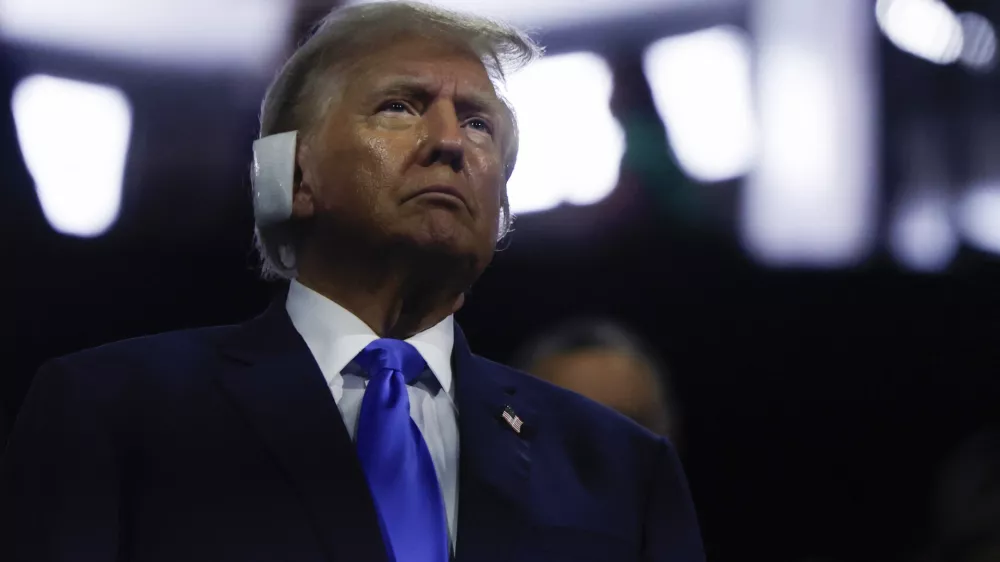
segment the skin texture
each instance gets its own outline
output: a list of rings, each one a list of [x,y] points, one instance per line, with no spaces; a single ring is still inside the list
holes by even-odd
[[[614,350],[594,349],[564,353],[547,357],[539,361],[532,369],[533,374],[554,384],[575,392],[620,412],[657,433],[665,435],[669,432],[665,405],[663,401],[661,389],[648,365],[628,354]]]
[[[404,338],[435,325],[462,305],[463,294],[491,261],[496,243],[505,181],[502,146],[509,130],[500,101],[481,61],[473,54],[455,45],[414,36],[401,38],[354,61],[337,72],[338,89],[323,118],[314,124],[300,143],[297,159],[301,180],[294,193],[293,215],[309,226],[299,254],[299,281],[349,309],[382,337]],[[422,193],[433,186],[443,186],[442,192]]]

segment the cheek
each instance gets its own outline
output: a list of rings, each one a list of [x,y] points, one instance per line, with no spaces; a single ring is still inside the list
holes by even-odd
[[[322,168],[322,185],[323,207],[332,212],[347,212],[356,213],[362,209],[371,209],[377,206],[376,195],[378,186],[383,185],[387,177],[384,164],[387,155],[391,153],[388,147],[359,135],[344,140],[336,146],[330,146],[324,155],[324,164]]]
[[[382,136],[369,136],[361,139],[360,145],[353,164],[360,175],[359,180],[363,189],[372,193],[379,193],[396,184],[405,163],[405,156],[408,147],[398,139]]]
[[[491,208],[492,215],[496,217],[494,224],[494,230],[498,229],[503,218],[503,201],[506,190],[506,183],[502,180],[498,180],[498,185],[496,194],[491,199],[495,207]]]
[[[506,182],[499,173],[489,184],[493,187],[488,190],[488,196],[484,206],[487,213],[490,218],[489,223],[489,227],[494,236],[499,236],[499,229],[504,218],[503,205],[503,200],[506,193]]]
[[[475,154],[470,156],[470,165],[474,169],[480,194],[480,201],[485,210],[498,211],[502,200],[502,196],[506,188],[506,182],[502,172],[502,166],[494,155]]]

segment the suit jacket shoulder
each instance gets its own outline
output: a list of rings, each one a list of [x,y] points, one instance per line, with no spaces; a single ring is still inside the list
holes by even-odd
[[[204,359],[207,353],[213,352],[219,343],[240,330],[240,325],[230,325],[171,331],[158,334],[131,338],[68,354],[54,359],[49,362],[71,367],[77,367],[90,372],[127,367],[155,367],[169,360],[169,362]]]
[[[623,415],[582,396],[512,368],[473,355],[468,366],[458,369],[459,402],[462,389],[471,385],[460,377],[475,377],[476,385],[497,384],[503,405],[498,402],[488,405],[500,411],[509,404],[524,423],[518,440],[505,441],[498,433],[488,440],[490,449],[500,448],[501,454],[488,454],[478,468],[494,462],[500,466],[494,473],[530,472],[522,489],[508,484],[506,500],[520,504],[520,517],[526,518],[527,543],[535,544],[553,561],[571,554],[579,560],[703,561],[699,529],[684,474],[672,444]],[[463,442],[475,447],[474,455],[480,455],[479,446],[463,436]],[[463,410],[460,404],[459,417],[483,414]],[[461,349],[467,349],[463,339]]]
[[[667,438],[657,435],[626,416],[588,398],[511,367],[476,356],[506,386],[519,388],[521,392],[531,396],[532,403],[541,409],[546,422],[578,437],[585,437],[605,447],[607,438],[617,441],[626,449],[631,449],[640,454],[654,454],[657,449],[665,444],[672,448]]]

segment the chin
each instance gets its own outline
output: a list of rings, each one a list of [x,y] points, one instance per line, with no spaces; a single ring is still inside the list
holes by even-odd
[[[415,248],[425,252],[442,255],[449,255],[457,257],[473,255],[477,254],[475,246],[461,236],[458,236],[436,232],[422,232],[416,233],[409,237],[412,244]]]
[[[493,246],[486,247],[468,232],[419,231],[411,233],[408,237],[408,244],[422,260],[426,260],[428,267],[443,270],[459,269],[465,271],[473,270],[480,271],[486,267],[492,256]]]
[[[481,228],[471,220],[466,220],[452,212],[426,212],[417,220],[406,220],[398,222],[394,238],[404,246],[408,246],[418,253],[425,255],[428,260],[435,262],[442,259],[441,266],[450,261],[467,268],[471,263],[483,268],[491,259],[495,244],[488,232]]]
[[[413,224],[404,226],[405,230],[403,234],[419,247],[442,252],[461,254],[475,250],[477,234],[472,226],[454,216],[450,213],[429,213]]]

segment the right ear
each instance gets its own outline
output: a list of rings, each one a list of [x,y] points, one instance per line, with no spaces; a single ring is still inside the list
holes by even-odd
[[[292,216],[299,218],[306,218],[313,215],[315,207],[315,193],[314,189],[312,152],[310,144],[306,142],[301,142],[298,147],[296,157],[296,164],[294,172],[294,176],[292,207]]]
[[[253,152],[252,185],[255,220],[258,226],[265,227],[286,221],[292,216],[297,164],[297,130],[261,138],[253,143]]]

